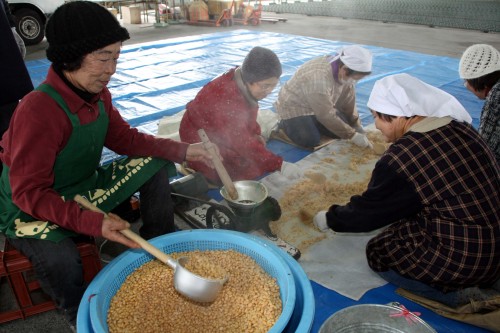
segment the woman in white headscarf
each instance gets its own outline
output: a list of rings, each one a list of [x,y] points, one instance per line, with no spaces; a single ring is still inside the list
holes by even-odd
[[[368,243],[366,251],[369,266],[390,282],[420,295],[454,307],[468,302],[470,296],[489,297],[490,293],[482,294],[483,288],[493,285],[500,277],[500,185],[499,168],[491,151],[475,129],[470,125],[471,117],[454,97],[407,74],[400,74],[386,77],[376,82],[367,104],[375,119],[375,125],[392,144],[377,162],[366,190],[360,195],[353,196],[347,205],[332,205],[327,212],[319,212],[314,219],[315,224],[321,231],[352,232],[365,232],[385,228]]]
[[[356,106],[356,95],[355,86],[356,82],[370,74],[372,69],[372,54],[366,49],[357,45],[343,47],[338,53],[317,57],[301,65],[291,79],[286,82],[280,91],[275,107],[280,120],[279,127],[293,142],[300,146],[311,148],[319,144],[322,135],[333,138],[350,139],[357,145],[363,147],[372,147],[361,124]]]

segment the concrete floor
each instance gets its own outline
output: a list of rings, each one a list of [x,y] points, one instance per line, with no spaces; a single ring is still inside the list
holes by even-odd
[[[124,44],[127,45],[185,36],[211,33],[237,29],[259,30],[273,32],[306,36],[324,39],[363,44],[435,55],[459,58],[464,50],[470,45],[476,43],[482,43],[491,44],[500,50],[500,39],[498,33],[487,33],[476,31],[391,23],[385,23],[373,21],[352,20],[330,17],[316,17],[293,14],[277,14],[264,12],[264,17],[274,16],[287,19],[287,22],[269,23],[263,22],[257,26],[208,27],[183,24],[171,24],[166,27],[153,27],[154,16],[149,17],[149,23],[138,24],[134,25],[123,24],[130,31],[131,39]],[[0,332],[33,333],[62,333],[71,332],[64,320],[55,310],[46,313],[30,317],[24,320],[18,320],[7,323],[0,324]],[[46,40],[39,44],[28,47],[26,61],[45,58]],[[5,302],[5,289],[1,289],[4,296],[0,298],[1,303]]]

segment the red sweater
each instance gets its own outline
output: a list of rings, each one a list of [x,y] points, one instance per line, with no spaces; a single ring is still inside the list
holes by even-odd
[[[4,151],[0,153],[0,160],[10,168],[9,178],[12,190],[12,201],[24,212],[43,221],[50,221],[67,229],[80,233],[95,236],[101,236],[102,214],[83,210],[73,201],[64,202],[59,194],[51,188],[54,180],[53,168],[56,157],[67,143],[72,131],[72,126],[68,117],[55,101],[46,94],[38,91],[33,91],[24,97],[13,116],[9,128],[0,144]],[[99,113],[97,101],[102,98],[110,121],[105,141],[105,146],[118,154],[133,156],[152,156],[180,163],[184,160],[188,144],[182,143],[167,139],[160,139],[140,132],[127,123],[112,104],[111,95],[107,87],[89,103],[83,100],[65,84],[51,67],[44,83],[48,83],[59,92],[72,112],[77,113],[82,125],[96,120]]]
[[[233,180],[248,180],[257,178],[268,172],[279,170],[283,161],[281,157],[266,149],[260,138],[261,130],[257,121],[258,105],[255,100],[248,100],[238,87],[236,81],[235,68],[216,78],[203,87],[194,99],[187,104],[186,111],[181,122],[179,133],[182,141],[192,143],[201,141],[197,132],[201,127],[205,130],[210,140],[218,146],[226,169]],[[199,162],[190,162],[189,166],[205,175],[209,180],[221,184],[216,171]]]

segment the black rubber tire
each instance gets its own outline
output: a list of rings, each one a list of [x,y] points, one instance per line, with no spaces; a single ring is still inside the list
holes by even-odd
[[[45,21],[43,17],[40,16],[40,14],[33,10],[28,8],[23,8],[18,10],[14,14],[16,21],[16,30],[23,40],[26,45],[35,45],[41,42],[44,38]]]

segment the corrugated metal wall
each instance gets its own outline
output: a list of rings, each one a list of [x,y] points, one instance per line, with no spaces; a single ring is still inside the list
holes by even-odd
[[[272,0],[268,4],[263,1],[263,10],[267,12],[288,13],[323,16],[329,16],[347,18],[402,23],[476,30],[488,32],[500,32],[500,0],[487,1],[475,0],[464,1],[460,0],[352,0],[302,1]]]

